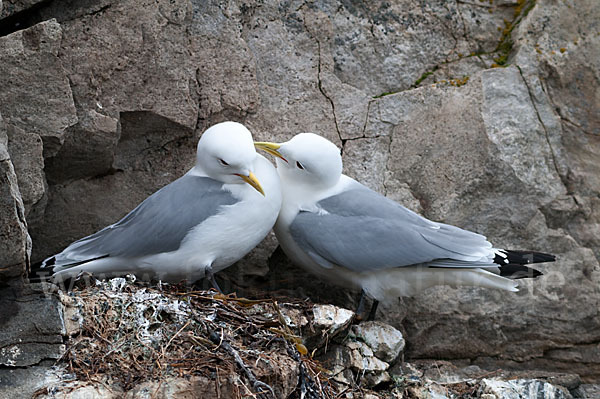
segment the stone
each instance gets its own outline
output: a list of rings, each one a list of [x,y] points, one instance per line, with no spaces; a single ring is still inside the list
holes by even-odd
[[[527,85],[517,67],[508,67],[488,70],[482,73],[482,87],[483,103],[482,116],[486,132],[491,141],[498,149],[498,154],[502,161],[511,167],[518,179],[524,184],[536,191],[543,192],[548,196],[553,197],[566,193],[565,188],[558,174],[553,162],[553,152],[546,136],[545,126],[541,122],[534,103],[531,99]]]
[[[347,309],[340,308],[330,305],[315,305],[313,308],[313,325],[317,328],[323,329],[325,333],[334,336],[349,325],[355,315],[354,312]]]
[[[41,288],[25,288],[18,286],[14,287],[2,287],[0,294],[0,320],[3,327],[0,331],[0,365],[7,367],[24,367],[34,365],[45,359],[59,359],[64,352],[63,336],[66,333],[60,303],[54,295],[47,294]]]
[[[81,308],[83,305],[79,298],[67,295],[62,291],[58,291],[58,295],[61,305],[62,318],[64,325],[64,336],[71,337],[76,335],[81,332],[83,324],[83,317],[81,313]]]
[[[48,398],[53,397],[48,395],[44,395],[44,392],[48,392],[47,387],[61,384],[61,378],[64,378],[64,373],[54,367],[47,365],[42,366],[32,366],[25,368],[15,367],[17,368],[7,367],[0,368],[0,399],[29,399],[33,397]]]
[[[0,19],[2,19],[20,12],[25,11],[38,4],[43,2],[45,0],[5,0],[2,2],[0,2]]]
[[[288,326],[294,331],[298,331],[303,343],[311,353],[318,349],[325,347],[325,352],[327,345],[331,342],[345,339],[345,333],[354,319],[355,313],[349,310],[332,305],[318,304],[314,305],[306,311],[300,306],[294,306],[290,304],[281,304],[280,308]]]
[[[463,288],[457,290],[433,289],[416,297],[404,299],[405,313],[402,324],[409,347],[407,357],[444,358],[443,351],[452,348],[452,358],[471,358],[476,352],[526,359],[541,357],[548,340],[532,337],[531,346],[523,347],[523,329],[514,330],[514,338],[508,339],[492,327],[525,322],[533,299],[537,309],[548,307],[546,314],[557,311],[551,300],[535,293],[549,292],[564,284],[566,275],[570,284],[590,291],[570,297],[581,304],[568,313],[575,318],[561,327],[549,320],[544,330],[560,335],[573,327],[572,322],[581,323],[578,331],[592,332],[584,315],[588,298],[597,296],[597,263],[590,252],[560,230],[549,228],[545,217],[536,209],[565,196],[567,192],[553,158],[559,153],[551,143],[539,116],[537,101],[517,68],[509,68],[479,72],[460,88],[437,85],[385,96],[375,100],[370,108],[366,130],[391,135],[389,158],[377,173],[386,175],[384,183],[387,195],[393,195],[390,182],[403,182],[411,197],[416,198],[425,216],[483,233],[496,245],[507,247],[554,248],[561,259],[560,272],[549,265],[543,270],[551,275],[536,281],[522,282],[525,297],[507,296],[495,291]],[[383,320],[399,328],[397,312],[386,313]],[[466,303],[486,304],[486,317],[480,312]],[[512,94],[490,93],[505,86],[513,85]],[[466,329],[464,322],[457,314],[464,314],[473,325]],[[521,341],[520,348],[507,346],[512,339]],[[497,322],[482,321],[481,317],[499,318]],[[462,331],[468,331],[463,340],[455,341]],[[521,110],[514,114],[504,111],[512,108]],[[464,148],[477,148],[467,155]],[[536,170],[544,170],[542,174],[536,176]],[[513,312],[519,306],[524,312]],[[497,342],[491,339],[497,333]],[[514,203],[524,204],[515,208]]]
[[[229,378],[217,382],[201,376],[193,376],[190,378],[170,378],[165,381],[155,382],[150,381],[140,384],[126,393],[123,397],[129,399],[139,398],[146,399],[154,398],[159,399],[172,399],[181,398],[183,399],[200,397],[205,398],[234,397],[236,392],[242,388],[239,384]]]
[[[44,170],[48,179],[51,184],[58,184],[77,179],[102,176],[113,172],[113,165],[116,149],[120,136],[120,125],[119,120],[92,110],[81,112],[77,124],[67,129],[63,145],[55,156],[46,159]]]
[[[339,8],[336,2],[323,1],[315,4],[315,8],[323,15],[318,25],[308,28],[313,32],[322,48],[321,52],[332,60],[322,70],[333,73],[339,78],[340,82],[361,90],[369,96],[375,96],[407,89],[413,85],[424,72],[445,61],[454,54],[461,51],[468,55],[472,47],[461,37],[453,33],[464,30],[462,20],[455,3],[421,1],[417,3],[403,1],[391,3],[385,2],[364,4],[344,3]],[[344,111],[336,110],[338,114]]]
[[[351,385],[353,381],[359,380],[368,387],[375,387],[381,384],[390,382],[392,378],[389,372],[390,366],[397,358],[405,344],[400,332],[387,324],[376,321],[367,321],[351,327],[350,333],[336,340],[330,347],[326,346],[319,358],[330,370],[336,380],[344,384]],[[314,324],[318,324],[318,319],[315,315]]]
[[[0,38],[0,62],[2,69],[0,76],[0,85],[4,88],[0,94],[0,110],[7,124],[17,126],[28,134],[37,134],[42,138],[45,158],[55,154],[63,143],[65,130],[77,122],[77,118],[69,81],[58,53],[63,35],[61,25],[54,20],[50,20]]]
[[[588,399],[592,399],[600,396],[600,385],[594,384],[583,384],[575,391],[574,398]]]
[[[331,100],[321,91],[320,76],[322,61],[319,51],[321,45],[320,38],[314,36],[320,32],[323,24],[328,24],[321,14],[309,9],[304,11],[300,5],[293,2],[287,2],[278,6],[273,3],[269,6],[259,8],[259,12],[251,14],[245,23],[243,13],[238,14],[242,25],[248,47],[255,63],[258,90],[260,94],[260,102],[253,113],[249,114],[246,121],[257,140],[285,141],[300,132],[318,132],[340,145],[340,137],[337,131]],[[280,85],[284,80],[287,85]]]
[[[404,348],[405,342],[401,332],[389,325],[378,321],[366,321],[352,327],[352,334],[358,339],[366,343],[372,350],[376,357],[388,363],[394,363]]]
[[[345,141],[343,148],[343,157],[344,173],[356,179],[364,184],[371,189],[385,194],[387,190],[385,183],[385,174],[380,172],[386,168],[389,156],[390,137],[381,136],[377,137],[368,137],[350,140]]]
[[[332,345],[323,356],[318,359],[328,368],[335,380],[343,384],[352,385],[354,381],[360,380],[361,384],[370,388],[385,383],[389,382],[391,378],[388,372],[389,364],[375,357],[370,347],[363,342],[357,341],[348,341],[341,345],[337,344]]]
[[[316,304],[312,310],[312,319],[309,328],[305,329],[303,333],[304,343],[310,351],[316,348],[322,347],[337,336],[342,336],[342,334],[349,326],[355,316],[355,312],[346,309],[331,305],[324,305]]]
[[[541,398],[546,399],[571,399],[572,395],[564,388],[553,385],[542,381],[534,380],[528,380],[520,379],[508,381],[502,381],[495,379],[481,379],[481,393],[489,395],[489,399],[537,399]]]
[[[409,387],[408,391],[409,391],[412,396],[419,399],[450,399],[452,396],[449,395],[447,389],[441,386],[435,385],[428,385],[430,386],[416,387]],[[483,397],[480,399],[484,399]]]
[[[353,370],[356,375],[362,376],[362,378],[369,387],[374,387],[382,383],[390,381],[390,377],[386,370],[389,368],[389,364],[375,357],[373,352],[367,344],[359,341],[350,341],[345,344],[348,351],[348,362],[346,366]]]
[[[24,206],[17,182],[17,178],[8,150],[8,137],[6,133],[4,121],[0,115],[0,235],[0,279],[22,276],[28,266],[31,253],[31,239],[28,233]]]
[[[474,1],[457,2],[457,8],[464,24],[463,28],[465,36],[475,45],[471,48],[471,53],[488,53],[496,50],[502,39],[504,29],[511,25],[516,16],[516,2],[502,5],[497,2],[493,3]],[[469,55],[470,53],[464,53],[464,55]]]
[[[32,133],[28,133],[16,126],[8,124],[7,127],[9,150],[17,178],[25,210],[25,216],[29,223],[42,217],[45,206],[47,185],[44,170],[43,147],[42,140],[38,134]]]
[[[116,222],[151,194],[186,173],[194,165],[197,141],[186,128],[160,116],[145,112],[135,112],[121,114],[121,134],[115,149],[112,171],[95,179],[77,179],[65,184],[50,185],[45,219],[29,227],[35,243],[32,258],[37,261],[60,251],[70,243],[80,238],[93,233],[108,225]],[[71,159],[75,166],[84,162]]]
[[[118,120],[120,112],[144,111],[161,116],[189,129],[195,129],[198,115],[198,97],[193,58],[189,56],[188,39],[186,25],[192,17],[191,4],[183,1],[152,3],[127,1],[110,4],[96,12],[63,22],[63,39],[61,43],[61,59],[73,89],[73,96],[79,108],[87,112],[93,111]],[[133,14],[126,11],[133,7],[138,11]]]

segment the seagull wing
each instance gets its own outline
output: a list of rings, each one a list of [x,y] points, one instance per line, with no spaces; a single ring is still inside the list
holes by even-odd
[[[80,265],[91,260],[107,257],[136,257],[177,250],[189,231],[210,217],[218,213],[221,207],[239,202],[229,191],[223,189],[223,183],[207,177],[188,175],[183,176],[150,196],[119,221],[91,235],[74,242],[59,254],[46,260],[44,266],[52,266],[63,268]]]
[[[290,226],[290,232],[296,243],[320,265],[327,268],[334,264],[360,272],[419,264],[427,264],[438,267],[498,267],[492,262],[493,254],[492,246],[484,236],[449,225],[433,222],[413,212],[393,201],[357,183],[349,189],[339,194],[323,199],[317,203],[317,211],[300,211]]]

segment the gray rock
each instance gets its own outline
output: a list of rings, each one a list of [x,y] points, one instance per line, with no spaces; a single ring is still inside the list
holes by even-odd
[[[401,332],[389,325],[378,321],[368,321],[352,326],[352,333],[355,337],[368,345],[372,350],[376,357],[388,363],[394,363],[405,346],[405,342]]]
[[[51,20],[0,38],[0,63],[2,69],[0,75],[0,86],[4,87],[0,94],[0,110],[7,124],[17,126],[28,134],[38,134],[44,142],[44,157],[50,156],[56,153],[62,143],[65,130],[77,122],[77,118],[69,81],[58,55],[63,32],[61,27],[55,20]]]
[[[578,399],[592,399],[600,396],[600,385],[592,384],[582,384],[574,393],[574,397]]]
[[[14,168],[8,150],[8,140],[3,119],[0,115],[0,178],[2,182],[0,188],[0,275],[2,279],[21,276],[28,266],[31,253],[31,240],[27,230],[27,223],[25,219],[25,211]]]
[[[556,230],[548,227],[545,216],[536,209],[564,197],[566,191],[553,159],[557,153],[550,144],[526,83],[516,68],[480,72],[459,88],[445,86],[425,87],[380,98],[371,104],[367,130],[383,125],[382,134],[391,135],[390,157],[379,173],[385,175],[388,196],[393,193],[388,182],[404,182],[427,217],[464,227],[487,235],[496,245],[508,247],[554,248],[561,260],[560,272],[550,266],[543,269],[550,275],[536,281],[523,282],[521,295],[507,296],[498,292],[467,289],[452,290],[436,289],[404,301],[407,313],[402,324],[407,333],[405,337],[410,344],[408,357],[473,357],[480,353],[507,356],[524,360],[541,356],[546,345],[553,345],[544,338],[546,334],[571,336],[572,323],[580,323],[579,331],[594,334],[582,313],[590,297],[598,298],[597,262],[588,249],[583,248],[556,225]],[[499,332],[499,327],[512,323],[522,324],[530,317],[539,325],[539,312],[550,314],[558,310],[551,298],[559,292],[565,293],[565,281],[589,293],[568,297],[580,304],[569,310],[570,304],[561,303],[561,314],[575,316],[562,326],[548,319],[541,337],[527,328]],[[399,326],[395,313],[390,313],[391,325]],[[464,315],[471,323],[467,329],[458,314]],[[523,346],[524,335],[530,335],[530,344]],[[502,94],[502,87],[511,87],[511,93]],[[521,342],[517,347],[510,344],[512,340]],[[530,311],[533,302],[537,312]],[[519,109],[511,114],[507,109]],[[536,170],[545,171],[538,176]]]
[[[44,164],[42,140],[38,134],[32,133],[28,133],[16,126],[7,124],[8,145],[8,149],[11,155],[11,160],[15,169],[20,190],[24,205],[26,218],[30,223],[35,220],[39,220],[42,217],[46,201],[46,181],[44,171]]]
[[[313,308],[313,325],[317,328],[322,329],[324,334],[334,336],[342,330],[347,327],[354,317],[354,312],[346,309],[340,308],[330,305],[315,305]]]
[[[318,29],[313,30],[324,52],[333,59],[332,71],[341,82],[359,89],[371,96],[408,89],[424,72],[445,61],[454,54],[461,52],[467,54],[475,49],[462,37],[455,34],[464,30],[462,19],[455,2],[403,1],[391,3],[387,2],[378,2],[366,4],[343,3],[339,8],[337,2],[321,1],[314,5],[324,15]]]
[[[411,396],[420,399],[449,399],[453,397],[448,393],[448,389],[442,386],[436,385],[426,385],[428,386],[409,387],[408,391],[410,392]]]
[[[391,378],[387,371],[389,368],[389,364],[376,357],[370,347],[363,342],[357,341],[346,342],[345,346],[348,353],[348,363],[346,363],[346,367],[348,367],[355,372],[355,375],[360,377],[368,387],[374,387],[382,383],[389,382]]]
[[[303,343],[311,353],[318,349],[325,347],[325,351],[330,342],[337,341],[343,341],[347,330],[355,315],[352,311],[332,305],[315,304],[308,312],[304,312],[301,307],[283,304],[280,308],[288,326],[294,331],[298,331]]]
[[[64,352],[63,335],[66,334],[60,301],[53,295],[45,292],[38,287],[39,291],[34,291],[28,288],[16,286],[2,288],[1,293],[0,319],[3,323],[0,332],[0,365],[11,367],[22,367],[34,365],[45,359],[59,359]]]
[[[535,105],[532,100],[526,83],[516,67],[490,69],[482,73],[481,78],[483,101],[482,117],[484,122],[485,130],[490,140],[496,147],[501,161],[510,166],[519,181],[531,189],[552,198],[567,193],[554,166],[552,148],[547,140],[545,128],[541,121]]]
[[[0,368],[0,399],[31,399],[36,393],[40,397],[49,397],[43,395],[45,388],[60,384],[61,378],[64,378],[64,373],[51,366],[32,366],[25,368]]]
[[[0,2],[0,19],[2,19],[12,15],[16,13],[24,11],[39,3],[43,3],[43,0],[4,0],[4,3]]]
[[[63,39],[61,43],[61,60],[68,75],[73,89],[73,96],[80,110],[87,113],[93,111],[118,120],[119,112],[138,111],[147,111],[161,116],[189,129],[194,129],[198,116],[198,86],[195,75],[194,57],[190,55],[189,36],[186,32],[186,25],[192,17],[190,3],[183,1],[164,2],[149,4],[132,1],[112,3],[98,12],[63,22]],[[136,13],[129,13],[130,9],[136,9]]]
[[[385,382],[389,382],[391,378],[388,372],[389,364],[375,357],[369,346],[363,342],[357,341],[348,341],[341,345],[335,344],[331,346],[328,350],[320,359],[330,372],[334,380],[345,385],[351,386],[356,381],[367,387],[373,387]]]
[[[387,189],[385,182],[385,174],[380,172],[386,168],[389,157],[389,148],[390,138],[382,136],[380,137],[368,137],[350,140],[346,141],[343,148],[344,173],[360,181],[368,187],[378,192],[385,193]]]
[[[185,173],[194,165],[197,141],[187,129],[155,114],[143,112],[121,114],[121,135],[114,154],[113,171],[94,179],[78,179],[65,184],[51,185],[45,218],[41,222],[33,224],[30,228],[31,234],[35,242],[32,259],[39,260],[61,250],[72,241],[95,232],[108,225],[117,221],[155,191],[168,184]],[[69,162],[76,166],[84,161],[76,161],[72,156]],[[62,175],[78,173],[67,171]],[[102,160],[95,165],[101,166]],[[100,169],[93,167],[90,171]],[[57,224],[63,228],[57,229]]]
[[[119,120],[99,113],[94,110],[81,111],[77,125],[71,127],[66,131],[64,144],[55,156],[47,159],[44,171],[51,184],[64,183],[71,180],[89,177],[100,176],[111,173],[116,149],[120,136],[120,127]]]
[[[571,399],[572,397],[567,389],[553,385],[546,382],[535,380],[526,380],[520,379],[508,381],[503,381],[495,379],[481,379],[481,397],[487,399]]]
[[[129,391],[125,394],[124,398],[129,399],[139,398],[148,399],[152,398],[165,399],[174,399],[182,397],[190,392],[199,397],[208,398],[216,398],[220,396],[229,397],[233,397],[236,391],[240,388],[238,384],[228,378],[220,382],[217,390],[217,382],[201,376],[195,376],[189,379],[185,378],[172,378],[165,381],[157,382],[147,382],[139,385]]]

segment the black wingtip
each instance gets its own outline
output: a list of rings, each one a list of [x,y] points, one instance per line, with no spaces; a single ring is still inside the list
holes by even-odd
[[[544,274],[538,270],[522,265],[509,263],[499,266],[501,276],[506,277],[512,279],[535,278]]]
[[[545,253],[532,251],[512,250],[500,250],[507,256],[505,257],[497,253],[494,259],[494,263],[501,265],[507,264],[516,264],[523,265],[528,264],[549,262],[553,262],[557,259],[554,255]]]

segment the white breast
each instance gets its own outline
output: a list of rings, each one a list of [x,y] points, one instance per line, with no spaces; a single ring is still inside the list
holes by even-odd
[[[259,244],[272,228],[277,218],[281,204],[281,192],[279,178],[272,164],[259,154],[254,166],[254,172],[265,192],[264,196],[247,184],[227,184],[223,187],[232,192],[234,197],[241,200],[237,203],[222,207],[220,212],[204,221],[187,235],[177,251],[155,255],[147,258],[145,262],[148,266],[169,264],[168,271],[170,277],[162,275],[164,280],[180,280],[184,278],[193,281],[204,277],[206,267],[211,266],[214,273],[229,266],[241,258]]]

